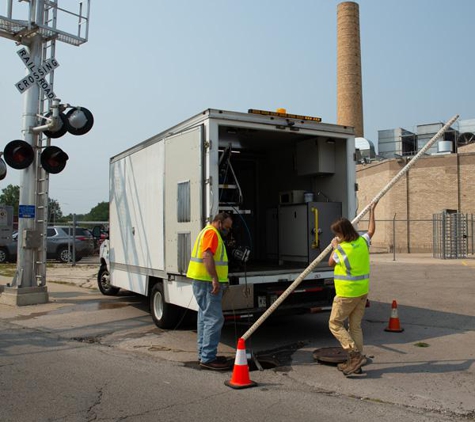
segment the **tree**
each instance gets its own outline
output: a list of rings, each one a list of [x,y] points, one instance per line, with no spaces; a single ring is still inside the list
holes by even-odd
[[[0,196],[0,204],[9,205],[14,206],[14,215],[17,216],[18,214],[19,199],[20,193],[20,187],[16,185],[11,185],[11,184],[2,190],[2,194]],[[63,218],[61,208],[57,200],[48,197],[48,222],[53,224],[57,222]]]
[[[107,202],[101,202],[91,209],[91,210],[88,215],[87,213],[86,219],[90,221],[109,221],[109,203]]]
[[[16,185],[9,184],[6,188],[2,189],[2,193],[0,196],[0,203],[4,205],[8,205],[13,206],[14,210],[14,216],[18,215],[18,211],[20,191],[20,187]]]
[[[61,210],[61,208],[57,200],[50,198],[48,198],[48,222],[54,224],[61,220],[63,218],[63,214]]]

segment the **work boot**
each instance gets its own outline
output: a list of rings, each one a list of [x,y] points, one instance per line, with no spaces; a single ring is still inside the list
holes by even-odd
[[[216,359],[210,362],[200,362],[200,367],[204,369],[219,371],[222,371],[229,370],[231,365],[218,359]]]
[[[337,365],[337,369],[342,372],[348,367],[350,360],[349,355],[346,361],[347,362],[340,363]]]
[[[350,359],[348,358],[346,362],[340,363],[336,366],[338,370],[343,372],[348,367]],[[361,368],[354,372],[357,374],[361,374],[362,373],[362,369]],[[367,360],[365,356],[364,357],[364,361],[362,366],[364,366],[367,362]]]
[[[357,372],[364,364],[366,360],[364,356],[358,351],[351,351],[350,350],[349,355],[348,363],[346,367],[343,371],[344,375],[349,375]]]

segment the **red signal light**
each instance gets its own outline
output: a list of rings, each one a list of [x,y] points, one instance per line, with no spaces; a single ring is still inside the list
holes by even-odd
[[[4,150],[4,158],[6,163],[11,167],[17,169],[24,169],[28,167],[34,160],[34,150],[30,144],[22,140],[13,140],[7,144]]]
[[[65,167],[66,163],[69,158],[67,154],[59,148],[55,146],[50,146],[45,148],[41,155],[41,164],[44,170],[49,173],[54,174],[60,173]]]

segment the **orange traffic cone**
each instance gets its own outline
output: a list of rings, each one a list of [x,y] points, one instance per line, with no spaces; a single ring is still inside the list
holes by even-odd
[[[255,382],[250,380],[249,373],[249,369],[247,359],[245,344],[245,340],[241,337],[238,341],[236,356],[232,376],[230,381],[225,381],[225,385],[235,389],[240,389],[252,387],[257,386]]]
[[[398,317],[397,304],[396,300],[393,300],[391,314],[388,326],[385,330],[385,331],[392,332],[401,332],[405,330],[400,326],[400,322]]]

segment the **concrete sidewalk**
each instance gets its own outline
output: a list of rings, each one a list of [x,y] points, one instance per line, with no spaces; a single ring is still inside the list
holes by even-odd
[[[253,336],[253,345],[259,347],[260,330],[265,330],[267,344],[279,345],[289,340],[298,327],[305,333],[304,345],[293,354],[291,368],[251,372],[252,379],[263,386],[292,382],[301,388],[411,407],[434,410],[475,419],[475,259],[445,260],[435,259],[429,254],[396,254],[396,261],[391,254],[373,254],[370,259],[372,268],[370,302],[364,318],[365,354],[373,358],[361,376],[345,377],[332,366],[319,364],[313,361],[312,354],[316,348],[339,346],[327,329],[328,314],[298,316],[283,320],[281,325],[262,326]],[[192,330],[162,331],[154,326],[143,299],[136,296],[103,297],[95,287],[96,267],[90,266],[70,268],[63,266],[59,270],[51,269],[47,274],[50,303],[41,305],[18,307],[0,305],[0,318],[16,325],[55,333],[61,337],[93,341],[100,338],[99,343],[184,363],[194,360],[196,335]],[[404,333],[386,332],[393,300],[397,300],[399,317]],[[231,329],[227,329],[223,336],[220,352],[233,355],[235,344]],[[1,277],[0,285],[10,281],[12,277]],[[223,379],[229,378],[229,374],[223,374]]]
[[[294,357],[301,360],[302,365],[294,365],[291,377],[316,388],[373,400],[463,415],[475,418],[475,262],[474,258],[455,260],[439,260],[427,254],[396,255],[396,262],[389,254],[376,254],[371,256],[371,281],[370,306],[366,311],[363,327],[365,338],[365,355],[372,357],[371,364],[365,367],[364,375],[345,378],[335,368],[324,365],[315,365],[309,358],[312,348],[324,347],[321,342],[315,342]],[[403,333],[385,332],[391,313],[392,300],[397,300],[400,323],[404,329]]]

